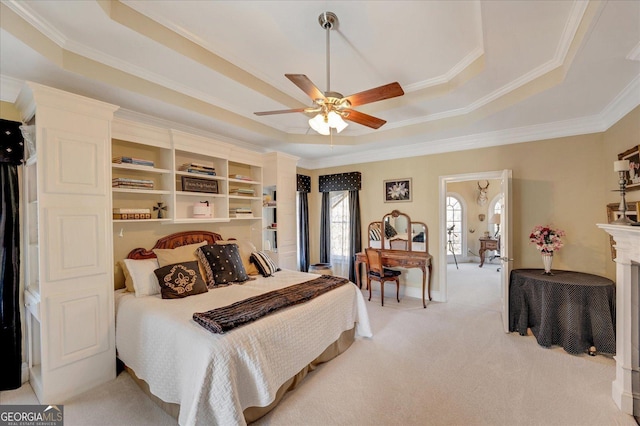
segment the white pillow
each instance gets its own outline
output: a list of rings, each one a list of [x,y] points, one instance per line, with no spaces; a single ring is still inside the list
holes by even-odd
[[[138,260],[132,259],[124,259],[123,261],[131,278],[135,292],[135,297],[140,297],[158,294],[160,293],[160,287],[154,271],[160,267],[156,258]]]

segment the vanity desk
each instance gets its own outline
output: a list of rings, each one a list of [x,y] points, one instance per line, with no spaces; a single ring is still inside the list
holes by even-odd
[[[479,238],[481,246],[479,252],[480,257],[481,261],[478,267],[482,267],[485,261],[485,251],[495,251],[499,250],[499,240],[492,238]]]
[[[422,295],[423,307],[426,308],[426,296],[431,300],[430,294],[432,270],[432,257],[428,251],[428,230],[426,224],[419,222],[411,222],[409,216],[396,210],[384,216],[382,221],[370,223],[368,228],[369,248],[380,249],[383,267],[419,268],[422,272]],[[362,287],[360,276],[360,265],[365,264],[366,275],[368,272],[367,258],[364,251],[355,254],[355,268],[357,284]]]

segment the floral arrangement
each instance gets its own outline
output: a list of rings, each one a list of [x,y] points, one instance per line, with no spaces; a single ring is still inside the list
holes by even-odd
[[[529,237],[531,243],[535,243],[538,250],[544,253],[551,253],[562,248],[564,244],[561,239],[561,237],[565,236],[565,232],[561,230],[552,228],[548,226],[536,225],[532,231]]]

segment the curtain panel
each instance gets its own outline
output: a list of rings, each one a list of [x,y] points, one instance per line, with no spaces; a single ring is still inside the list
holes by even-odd
[[[320,238],[320,263],[330,263],[331,251],[331,232],[330,234],[331,226],[331,198],[329,192],[322,192],[321,211]]]
[[[353,190],[349,192],[350,227],[351,232],[350,239],[350,249],[349,272],[349,280],[357,284],[356,282],[355,265],[355,254],[361,251],[361,227],[359,197],[359,191]]]
[[[323,175],[319,177],[319,190],[322,194],[321,220],[320,239],[320,262],[329,264],[331,256],[331,233],[330,235],[331,220],[330,192],[335,191],[349,191],[349,195],[350,227],[351,233],[349,237],[349,279],[355,283],[355,254],[361,250],[361,234],[359,196],[358,192],[361,188],[361,172],[351,172],[328,175]]]
[[[0,258],[0,373],[0,391],[16,389],[21,386],[22,345],[22,339],[19,298],[20,290],[20,242],[18,166],[21,162],[23,157],[23,142],[19,127],[21,123],[2,120],[0,127],[2,146],[0,154],[0,233],[1,237]]]
[[[311,189],[310,177],[308,176],[297,174],[298,206],[298,246],[299,250],[298,255],[298,269],[303,272],[308,272],[310,263],[309,246],[309,221],[308,194]]]

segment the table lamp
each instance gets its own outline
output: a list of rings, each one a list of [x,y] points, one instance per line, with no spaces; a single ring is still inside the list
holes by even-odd
[[[629,160],[619,160],[614,162],[614,171],[618,173],[619,177],[619,189],[613,191],[620,192],[621,196],[621,201],[619,205],[618,211],[620,212],[620,217],[616,220],[611,223],[615,224],[624,225],[629,225],[634,222],[628,218],[626,214],[627,209],[626,200],[626,174],[629,169]]]
[[[500,218],[500,213],[494,213],[489,220],[490,225],[491,224],[495,224],[496,226],[496,231],[494,237],[495,238],[497,238],[499,234],[501,217]]]

